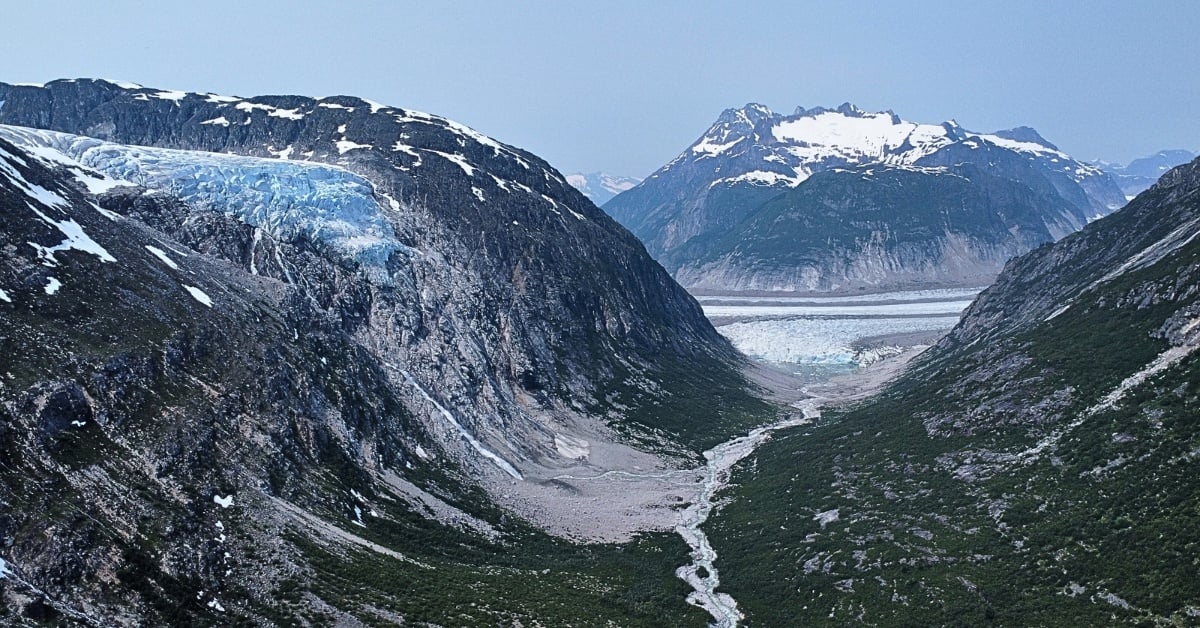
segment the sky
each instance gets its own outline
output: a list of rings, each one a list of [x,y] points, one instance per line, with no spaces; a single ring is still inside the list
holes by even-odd
[[[891,110],[909,121],[936,123],[953,118],[969,130],[988,131],[1028,124],[1077,159],[1123,162],[1167,148],[1200,149],[1200,12],[1200,2],[1153,0],[900,2],[639,0],[341,1],[27,1],[0,0],[0,82],[43,82],[58,78],[96,77],[137,82],[147,86],[245,96],[266,94],[351,95],[446,116],[543,157],[564,173],[597,171],[644,177],[685,149],[726,109],[757,101],[781,112],[851,102],[866,110]]]

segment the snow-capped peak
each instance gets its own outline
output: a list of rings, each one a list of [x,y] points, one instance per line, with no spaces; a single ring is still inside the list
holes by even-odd
[[[586,174],[578,173],[566,175],[567,182],[590,199],[598,206],[602,205],[615,196],[634,187],[641,182],[639,178],[614,175],[600,172],[594,172]]]
[[[1050,168],[1062,171],[1077,180],[1097,175],[1098,169],[1078,163],[1029,127],[1019,127],[989,134],[970,132],[953,120],[938,124],[907,122],[892,111],[870,112],[847,102],[835,108],[817,107],[797,107],[791,115],[776,114],[763,105],[751,103],[742,108],[725,110],[705,134],[663,170],[667,170],[682,162],[705,163],[704,168],[721,174],[711,185],[727,182],[748,182],[755,185],[799,185],[813,173],[831,169],[876,164],[909,168],[930,164],[921,160],[951,145],[960,144],[969,149],[996,149],[1015,152],[1027,158],[1046,162]]]

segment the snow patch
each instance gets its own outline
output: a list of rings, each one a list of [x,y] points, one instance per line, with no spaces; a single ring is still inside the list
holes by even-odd
[[[430,149],[425,149],[430,152],[434,153],[450,161],[461,168],[466,173],[468,177],[473,177],[476,170],[474,166],[470,165],[462,155],[438,151]]]
[[[586,440],[558,433],[554,433],[554,444],[556,449],[560,456],[569,459],[587,459],[590,453],[590,443]]]
[[[418,167],[422,165],[422,159],[419,153],[414,148],[399,141],[397,141],[394,145],[392,149],[395,152],[402,152],[411,156],[415,159],[413,166]]]
[[[215,118],[201,122],[200,124],[205,125],[213,125],[220,126],[229,127],[231,123],[223,116]]]
[[[104,248],[89,237],[80,225],[73,220],[59,221],[52,220],[41,212],[35,209],[34,212],[46,223],[58,229],[66,237],[61,243],[53,247],[48,247],[31,242],[27,243],[37,250],[39,256],[45,266],[57,266],[58,262],[54,253],[75,249],[96,255],[103,262],[113,262],[117,261]]]
[[[213,502],[225,509],[232,507],[234,503],[234,497],[232,494],[227,496],[213,495]]]
[[[195,300],[210,308],[212,307],[212,299],[203,291],[196,287],[184,284],[183,286]]]
[[[910,164],[952,142],[947,130],[941,125],[916,124],[896,119],[889,113],[862,113],[848,115],[834,110],[813,115],[806,115],[779,123],[770,131],[776,139],[787,144],[787,151],[804,162],[821,162],[836,160],[845,163],[864,163],[870,161],[880,161]]]
[[[187,92],[179,91],[169,90],[167,91],[163,91],[151,94],[151,97],[159,99],[172,101],[178,104],[180,100],[187,96]]]
[[[268,116],[276,117],[291,120],[300,120],[304,118],[305,114],[300,112],[296,109],[281,109],[277,108],[271,111],[268,111]]]
[[[768,187],[781,184],[791,187],[796,187],[808,178],[807,174],[799,173],[794,176],[771,171],[752,171],[732,177],[716,179],[709,186],[710,188],[722,184],[731,184],[744,182],[749,184]]]
[[[716,156],[722,154],[746,139],[744,136],[723,144],[714,143],[710,138],[704,138],[698,143],[691,148],[692,152],[708,157]]]
[[[0,300],[5,302],[12,303],[12,300],[6,292],[2,289],[0,289]]]
[[[45,286],[44,285],[44,290],[47,295],[55,295],[59,289],[62,285],[60,281],[54,277],[47,277],[47,282]]]
[[[1064,305],[1057,309],[1045,318],[1043,322],[1047,322],[1056,318],[1070,309],[1072,303],[1068,302],[1068,303]]]
[[[169,267],[178,271],[179,267],[173,260],[171,260],[163,250],[151,245],[145,245],[145,248],[156,257]]]
[[[350,150],[363,149],[369,149],[374,147],[368,144],[361,144],[343,139],[335,142],[335,144],[339,154],[344,154]]]
[[[489,148],[498,156],[503,152],[526,170],[531,169],[531,165],[514,150],[475,130],[460,123],[435,115],[418,111],[405,109],[401,115],[393,116],[398,123],[420,123],[429,125],[440,126],[465,139],[469,139]]]
[[[146,89],[141,85],[133,82],[104,79],[99,79],[103,81],[124,89],[131,90]]]

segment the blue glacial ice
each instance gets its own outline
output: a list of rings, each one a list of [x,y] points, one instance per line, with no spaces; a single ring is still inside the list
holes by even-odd
[[[205,152],[123,145],[75,135],[26,128],[0,125],[0,136],[53,161],[74,162],[118,180],[166,192],[193,205],[226,213],[285,242],[303,238],[315,242],[361,264],[373,280],[387,282],[386,262],[394,251],[412,252],[398,241],[393,228],[376,199],[372,185],[364,178],[339,167],[326,164],[251,157]],[[63,155],[63,160],[47,155],[47,148]]]

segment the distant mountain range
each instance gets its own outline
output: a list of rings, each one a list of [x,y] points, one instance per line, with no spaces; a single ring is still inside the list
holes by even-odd
[[[1180,149],[1163,150],[1152,155],[1134,160],[1127,165],[1098,161],[1092,163],[1110,173],[1127,198],[1131,199],[1149,187],[1170,169],[1193,160],[1197,155],[1191,151]]]
[[[598,172],[586,174],[579,173],[566,175],[567,182],[580,191],[598,206],[602,206],[615,196],[630,189],[640,183],[641,179]]]
[[[938,125],[907,122],[890,112],[867,112],[847,103],[835,109],[798,109],[791,115],[780,115],[759,104],[725,111],[695,143],[640,184],[607,202],[604,209],[643,240],[650,252],[688,289],[706,291],[748,290],[846,292],[988,284],[1009,258],[1061,237],[1123,205],[1126,199],[1109,174],[1096,166],[1078,162],[1026,126],[988,134],[969,131],[951,121]]]

